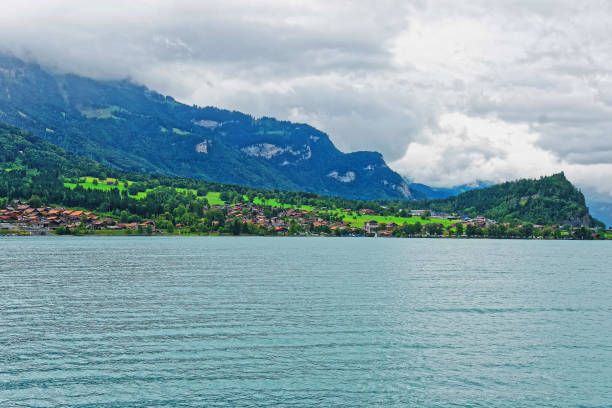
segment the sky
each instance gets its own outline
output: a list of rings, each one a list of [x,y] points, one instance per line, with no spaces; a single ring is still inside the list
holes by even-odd
[[[255,115],[308,123],[328,133],[333,142],[343,151],[379,150],[393,169],[413,181],[441,187],[483,181],[497,182],[525,177],[537,177],[562,171],[593,201],[612,202],[612,2],[592,0],[586,2],[541,0],[487,1],[423,0],[332,1],[195,1],[143,0],[91,2],[79,0],[4,0],[0,20],[0,51],[59,70],[104,79],[129,78],[186,103],[232,109]]]

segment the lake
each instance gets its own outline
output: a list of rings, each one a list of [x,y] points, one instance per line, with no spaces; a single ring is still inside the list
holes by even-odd
[[[160,407],[273,406],[572,407],[611,407],[612,399],[612,242],[416,239],[208,237],[0,237],[0,407]]]

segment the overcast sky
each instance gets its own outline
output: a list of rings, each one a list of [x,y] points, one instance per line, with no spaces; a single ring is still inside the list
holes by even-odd
[[[438,186],[450,186],[479,180],[498,181],[545,175],[562,170],[591,197],[612,202],[612,3],[593,0],[587,2],[534,0],[496,1],[280,1],[200,1],[139,0],[93,2],[78,0],[3,0],[0,16],[0,50],[62,70],[100,78],[129,78],[190,104],[212,105],[253,114],[309,123],[328,133],[341,151],[379,150],[394,169],[411,180]]]

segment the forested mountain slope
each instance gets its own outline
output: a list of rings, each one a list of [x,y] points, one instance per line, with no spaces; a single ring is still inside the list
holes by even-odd
[[[448,199],[429,201],[427,206],[435,210],[465,214],[482,214],[498,220],[507,220],[518,219],[532,222],[538,224],[551,224],[592,225],[593,221],[586,205],[584,195],[570,183],[562,172],[554,175],[537,179],[524,179],[495,185],[487,188],[469,191]]]
[[[309,192],[262,190],[236,185],[231,185],[176,177],[151,175],[110,169],[90,159],[76,155],[41,139],[37,136],[12,126],[0,123],[0,200],[28,199],[33,195],[40,196],[44,202],[72,206],[78,206],[94,210],[107,211],[114,209],[127,209],[142,216],[149,217],[162,211],[172,211],[178,204],[188,204],[195,200],[200,200],[209,192],[213,191],[227,195],[230,201],[258,197],[280,203],[335,208],[362,208],[366,203],[339,197],[328,197]],[[66,188],[64,183],[68,180],[82,177],[109,178],[127,180],[133,183],[129,189],[130,194],[135,194],[139,191],[152,190],[144,199],[132,199],[118,189],[99,190],[101,189]],[[187,191],[197,192],[195,195],[186,194]],[[132,187],[138,188],[136,192],[132,192]],[[370,206],[379,204],[369,202]]]
[[[11,57],[0,56],[0,121],[14,125],[31,132],[54,144],[112,168],[143,173],[177,176],[263,188],[306,191],[359,199],[412,198],[412,192],[403,179],[388,167],[379,153],[373,152],[342,153],[335,147],[326,134],[308,125],[279,121],[272,118],[257,119],[243,113],[208,107],[189,106],[127,81],[98,81],[77,76],[53,73],[35,64],[26,63]]]

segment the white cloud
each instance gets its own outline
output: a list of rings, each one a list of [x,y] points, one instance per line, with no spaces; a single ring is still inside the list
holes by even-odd
[[[538,145],[541,136],[527,125],[510,123],[491,117],[477,118],[456,112],[441,115],[439,129],[422,136],[421,140],[410,143],[403,158],[390,164],[394,168],[401,172],[413,174],[414,179],[435,186],[445,186],[466,184],[476,180],[499,182],[521,178],[532,178],[564,171],[567,177],[590,192],[592,197],[599,199],[612,196],[612,185],[609,181],[609,176],[612,172],[612,163],[589,165],[569,162],[560,158],[550,150],[546,150]]]
[[[403,158],[390,164],[395,168],[414,174],[416,179],[438,186],[463,184],[475,180],[499,181],[521,177],[531,177],[559,170],[559,163],[554,154],[537,146],[539,135],[531,131],[527,125],[509,123],[493,118],[475,118],[456,112],[445,114],[441,116],[438,130],[422,136],[419,141],[410,143]]]

